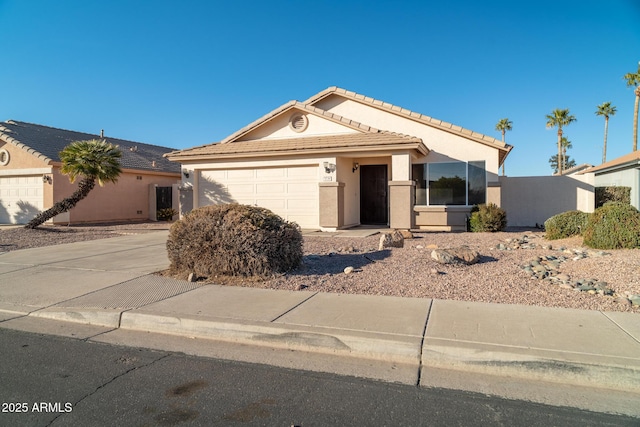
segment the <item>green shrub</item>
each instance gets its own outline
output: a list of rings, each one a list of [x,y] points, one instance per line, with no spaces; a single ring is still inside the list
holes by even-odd
[[[171,221],[174,216],[177,215],[177,211],[171,208],[165,208],[157,211],[156,216],[158,221]]]
[[[471,211],[471,215],[469,221],[469,229],[473,232],[490,232],[503,231],[507,223],[506,212],[493,203],[489,204],[483,204],[478,206],[474,206]]]
[[[605,187],[595,187],[595,207],[597,208],[602,206],[606,203],[611,202],[618,202],[626,204],[630,204],[630,200],[631,188],[623,186],[609,186]]]
[[[632,206],[624,203],[608,203],[603,206],[595,210],[590,217],[583,233],[584,239],[584,244],[591,247],[601,249],[637,248],[640,247],[640,212]]]
[[[577,210],[569,211],[553,216],[545,221],[546,238],[550,240],[560,239],[574,236],[581,235],[585,228],[590,214]]]
[[[182,275],[192,273],[198,276],[259,276],[264,277],[274,274],[288,271],[298,266],[302,259],[302,236],[299,226],[295,223],[289,223],[268,209],[238,204],[226,204],[205,207],[194,210],[172,225],[167,243],[167,249],[172,272]]]

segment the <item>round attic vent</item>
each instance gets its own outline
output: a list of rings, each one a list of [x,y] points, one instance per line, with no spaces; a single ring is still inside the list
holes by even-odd
[[[0,149],[0,166],[5,166],[9,163],[10,157],[10,156],[9,152],[5,149]]]
[[[302,132],[307,128],[308,124],[308,120],[306,116],[301,114],[297,114],[292,116],[289,122],[289,124],[290,128],[296,132]]]

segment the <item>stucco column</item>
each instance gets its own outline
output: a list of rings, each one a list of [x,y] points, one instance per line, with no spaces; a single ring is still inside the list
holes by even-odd
[[[391,229],[409,229],[413,228],[414,220],[413,207],[414,201],[415,185],[415,181],[389,181],[390,227]]]
[[[319,224],[321,229],[336,230],[344,225],[344,191],[345,183],[341,182],[319,182]]]

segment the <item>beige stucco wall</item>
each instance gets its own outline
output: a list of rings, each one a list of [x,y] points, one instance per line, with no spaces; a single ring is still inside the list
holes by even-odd
[[[27,170],[32,169],[37,170],[30,173],[26,170],[24,174],[47,173],[40,170],[43,168],[50,168],[49,164],[43,160],[24,150],[0,139],[0,149],[4,149],[9,153],[10,159],[8,164],[0,167],[0,172],[10,170],[23,169]]]
[[[146,220],[150,218],[149,205],[149,190],[150,184],[157,184],[161,186],[171,186],[179,181],[178,175],[143,173],[125,170],[119,177],[117,184],[107,183],[102,187],[98,185],[70,211],[67,218],[63,217],[54,219],[54,222],[70,222],[74,223],[83,222]],[[54,198],[56,202],[71,195],[77,188],[78,181],[71,185],[67,176],[60,174],[57,167],[53,174]]]
[[[317,116],[313,114],[296,111],[291,112],[275,118],[239,139],[240,141],[260,139],[293,138],[307,137],[319,135],[355,133],[357,131],[322,117]],[[307,117],[308,123],[307,128],[302,132],[295,132],[289,125],[290,118],[295,115],[299,115],[303,114]]]
[[[592,212],[595,204],[593,178],[592,174],[584,175],[547,176],[521,177],[500,177],[501,189],[502,208],[506,211],[508,226],[535,226],[535,224],[542,224],[553,215],[572,210],[580,210],[584,212]]]
[[[489,181],[494,181],[499,174],[498,157],[498,150],[480,143],[462,137],[448,132],[443,131],[386,111],[348,99],[335,96],[331,96],[318,102],[315,106],[377,128],[419,137],[431,151],[427,158],[417,162],[441,162],[454,160],[467,161],[485,160]]]

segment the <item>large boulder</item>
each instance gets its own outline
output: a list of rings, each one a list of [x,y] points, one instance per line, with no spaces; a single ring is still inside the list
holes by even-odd
[[[465,246],[462,246],[457,248],[440,249],[436,249],[431,252],[431,258],[442,264],[462,264],[469,265],[477,263],[481,257],[478,252]]]
[[[404,238],[401,232],[396,230],[390,233],[386,233],[382,234],[380,239],[379,246],[379,250],[390,248],[400,248],[404,247]]]

